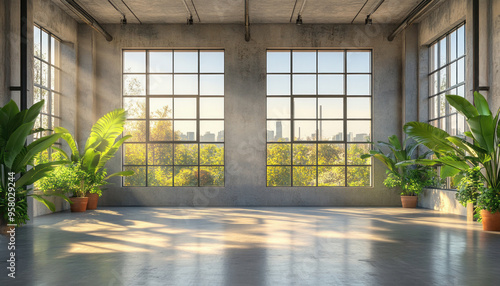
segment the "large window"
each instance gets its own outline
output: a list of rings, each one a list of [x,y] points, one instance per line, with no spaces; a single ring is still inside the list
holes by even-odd
[[[430,64],[429,83],[430,87],[429,98],[429,123],[434,126],[442,129],[446,131],[451,135],[455,135],[462,136],[465,130],[465,120],[463,116],[457,113],[455,109],[447,103],[445,95],[450,94],[465,96],[465,60],[466,55],[465,48],[465,27],[462,23],[458,28],[454,29],[430,46]]]
[[[60,124],[60,114],[59,105],[61,95],[59,86],[60,76],[60,68],[59,55],[60,43],[58,39],[48,32],[38,26],[34,26],[34,77],[33,102],[36,103],[44,99],[45,103],[35,124],[35,128],[42,128],[52,130]],[[46,131],[41,134],[37,132],[35,139],[42,135],[47,135],[51,131]]]
[[[367,153],[370,149],[372,126],[372,67],[370,50],[268,50],[267,55],[267,186],[371,186],[371,159],[360,159],[361,154]]]
[[[123,50],[123,104],[128,117],[124,134],[129,134],[133,136],[123,147],[123,169],[135,171],[134,176],[124,178],[123,186],[224,186],[224,51],[220,50]]]

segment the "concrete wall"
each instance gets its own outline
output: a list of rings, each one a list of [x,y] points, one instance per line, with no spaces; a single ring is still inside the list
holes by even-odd
[[[489,61],[490,65],[489,67],[490,75],[489,81],[490,83],[490,97],[489,99],[493,107],[496,109],[500,108],[500,0],[492,0],[489,8],[490,14],[489,28],[490,34],[490,50],[489,57],[491,60]]]
[[[121,51],[125,48],[196,48],[217,47],[225,49],[225,120],[226,180],[224,188],[194,188],[190,187],[172,188],[120,187],[120,179],[115,180],[116,185],[105,191],[101,201],[101,205],[160,205],[247,206],[256,205],[265,206],[318,205],[397,206],[401,204],[398,193],[385,188],[382,183],[386,168],[376,161],[374,168],[374,186],[366,188],[286,187],[266,188],[266,48],[305,48],[373,48],[374,88],[373,105],[374,141],[385,140],[392,134],[401,135],[401,37],[390,43],[386,38],[395,26],[321,25],[312,26],[280,25],[251,25],[251,42],[244,42],[244,25],[181,25],[109,25],[105,27],[115,39],[108,43],[100,34],[92,38],[95,42],[94,59],[80,57],[80,65],[88,71],[95,69],[96,114],[100,116],[122,105],[121,86]],[[90,112],[87,108],[79,112],[85,112],[85,118],[79,115],[78,128],[88,128],[92,124]],[[79,28],[80,41],[84,46],[88,44],[90,29],[82,24]],[[108,172],[121,171],[121,156],[117,155],[110,163]],[[79,102],[86,102],[86,107],[90,106],[92,92],[79,93]]]
[[[77,102],[77,48],[78,38],[77,34],[78,26],[77,22],[57,6],[50,1],[40,0],[33,0],[33,22],[47,30],[62,40],[60,47],[60,63],[62,71],[60,75],[61,79],[61,96],[60,105],[61,125],[66,128],[73,134],[75,134],[76,128]],[[32,200],[32,216],[34,217],[50,213],[50,212],[42,203]],[[70,205],[59,197],[47,198],[56,205],[56,211],[68,210]],[[32,41],[33,37],[31,35],[29,49],[29,55],[33,55],[33,48]],[[28,64],[32,67],[33,63],[33,57],[29,56]],[[29,86],[33,86],[32,73],[30,74]],[[28,26],[33,35],[33,25]],[[32,93],[30,92],[28,98],[32,100]]]
[[[420,196],[418,202],[419,207],[437,210],[444,213],[455,214],[463,216],[467,216],[466,208],[461,205],[455,198],[456,190],[430,189],[425,189]]]
[[[0,4],[0,106],[3,106],[8,100],[8,93],[6,84],[7,76],[6,67],[5,63],[7,59],[6,49],[7,43],[7,36],[6,38],[7,30],[7,15],[6,11],[7,7],[7,2],[2,1]]]

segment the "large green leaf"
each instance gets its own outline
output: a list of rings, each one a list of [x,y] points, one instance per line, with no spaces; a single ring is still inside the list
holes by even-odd
[[[397,150],[401,150],[402,148],[400,141],[396,135],[391,135],[393,136],[389,136],[388,139],[389,143]]]
[[[417,142],[436,152],[443,153],[453,153],[456,151],[455,149],[446,138],[451,136],[446,132],[429,124],[421,122],[410,122],[404,125],[404,129],[405,133],[412,137]]]
[[[34,183],[43,177],[47,175],[47,173],[53,170],[55,165],[61,165],[70,163],[71,162],[63,161],[60,161],[56,162],[51,162],[37,165],[21,176],[15,183],[15,187],[17,188],[21,188],[24,186],[30,185]]]
[[[72,160],[76,162],[80,159],[80,155],[77,144],[73,137],[67,129],[62,127],[57,127],[54,129],[55,133],[62,134],[61,138],[67,142],[69,147],[70,147],[72,154]]]
[[[12,100],[10,100],[2,109],[2,111],[6,113],[9,119],[13,118],[15,115],[19,113],[19,109],[16,103]]]
[[[442,165],[440,169],[440,177],[443,178],[443,179],[448,177],[452,177],[460,173],[460,169],[455,168],[447,165]]]
[[[47,200],[40,195],[34,194],[29,195],[34,198],[36,200],[44,204],[50,211],[55,212],[56,208],[54,203]]]
[[[126,119],[126,114],[124,109],[117,109],[110,112],[99,119],[92,127],[90,136],[87,141],[85,146],[85,150],[92,148],[96,148],[103,143],[106,146],[112,146],[115,140],[123,131],[123,127],[125,123]],[[101,142],[103,141],[108,141],[105,143]]]
[[[16,164],[12,166],[12,170],[16,172],[20,171],[20,168],[24,168],[28,162],[30,162],[34,156],[42,151],[47,149],[53,145],[61,136],[63,134],[53,134],[40,138],[27,146],[27,150],[26,154],[21,154],[24,156],[17,161],[16,159]]]
[[[134,175],[134,172],[132,171],[123,171],[115,173],[114,173],[110,175],[109,175],[104,179],[106,180],[112,177],[121,176],[130,176]]]
[[[35,121],[42,109],[44,104],[44,100],[41,100],[41,101],[34,104],[28,109],[25,115],[24,120],[25,122],[34,121]]]
[[[488,115],[492,116],[492,114],[489,108],[488,102],[487,101],[481,94],[476,91],[474,93],[474,103],[479,115],[484,115],[488,116]]]
[[[23,124],[12,133],[7,142],[5,148],[4,158],[4,163],[8,168],[12,168],[12,165],[16,157],[20,152],[23,148],[26,141],[26,139],[30,132],[33,127],[33,122]]]
[[[386,166],[389,170],[393,172],[397,172],[395,165],[395,162],[389,158],[385,155],[381,154],[374,154],[373,157],[379,160],[386,165]]]
[[[450,105],[454,107],[456,110],[467,118],[478,116],[479,114],[476,108],[466,99],[460,96],[454,95],[446,95],[446,99]]]
[[[489,153],[493,152],[495,145],[495,131],[496,125],[491,115],[479,115],[479,116],[468,118],[467,122],[472,134],[474,139],[481,148],[485,150]]]
[[[60,148],[53,146],[51,146],[51,150],[52,149],[63,156],[66,160],[70,161],[71,159],[69,155],[63,150]]]
[[[101,155],[99,163],[96,167],[97,171],[104,167],[108,160],[110,160],[115,154],[119,149],[122,144],[127,140],[133,136],[129,135],[128,135],[123,137],[107,150],[103,153]]]

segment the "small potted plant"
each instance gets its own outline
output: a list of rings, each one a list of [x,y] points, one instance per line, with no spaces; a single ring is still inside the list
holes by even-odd
[[[374,157],[384,163],[388,169],[386,172],[387,176],[384,181],[384,185],[390,188],[399,188],[401,191],[401,200],[403,208],[416,208],[418,197],[424,187],[433,185],[435,181],[436,173],[433,169],[427,166],[418,165],[414,164],[414,160],[413,156],[419,144],[412,140],[405,140],[402,145],[396,134],[388,137],[388,142],[379,141],[376,150],[371,150],[369,154],[364,154],[360,157],[363,159],[370,157]],[[431,152],[426,152],[418,157],[418,159],[426,158]],[[390,151],[384,155],[381,147],[387,147]]]
[[[477,206],[477,200],[479,195],[484,187],[483,181],[482,180],[479,166],[475,166],[477,167],[470,168],[466,170],[461,178],[457,187],[456,199],[462,206],[466,207],[467,211],[467,221],[472,222],[474,218],[474,207]]]

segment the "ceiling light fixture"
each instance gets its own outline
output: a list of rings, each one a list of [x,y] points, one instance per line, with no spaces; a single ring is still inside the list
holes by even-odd
[[[122,11],[122,10],[117,7],[116,4],[115,4],[110,0],[107,1],[115,8],[113,9],[117,10],[122,16],[122,20],[121,18],[120,22],[122,25],[126,25],[127,24],[127,20],[125,15]]]
[[[190,16],[187,20],[187,25],[193,25],[193,18],[191,14]]]
[[[365,25],[372,25],[373,21],[372,20],[371,15],[367,15],[366,19],[365,20]]]
[[[299,14],[296,21],[296,25],[302,25],[303,23],[302,16]]]

